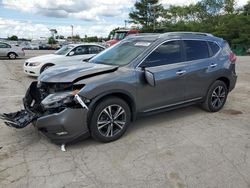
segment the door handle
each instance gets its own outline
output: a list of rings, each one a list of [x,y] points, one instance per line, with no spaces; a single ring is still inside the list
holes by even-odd
[[[182,75],[186,73],[186,70],[180,70],[176,72],[176,75]]]
[[[213,63],[209,65],[211,66],[209,67],[213,68],[217,66],[218,65]]]

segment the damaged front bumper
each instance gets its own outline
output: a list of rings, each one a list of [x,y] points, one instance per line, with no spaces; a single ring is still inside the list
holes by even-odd
[[[33,82],[27,91],[25,96],[23,100],[24,109],[14,113],[8,113],[0,114],[0,118],[3,119],[6,125],[12,127],[20,129],[25,127],[31,123],[42,133],[46,136],[53,142],[59,144],[65,144],[77,140],[81,138],[86,138],[89,136],[89,132],[87,124],[87,116],[88,110],[87,106],[81,99],[81,97],[76,94],[75,101],[76,105],[66,105],[55,108],[44,108],[44,105],[42,105],[43,95],[37,86],[37,82]]]

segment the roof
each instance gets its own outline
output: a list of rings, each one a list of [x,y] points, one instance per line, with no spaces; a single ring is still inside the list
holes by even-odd
[[[95,45],[104,47],[106,47],[101,44],[95,43],[77,43],[75,44],[68,44],[71,45],[75,47],[82,45],[86,45],[87,46],[91,45]]]

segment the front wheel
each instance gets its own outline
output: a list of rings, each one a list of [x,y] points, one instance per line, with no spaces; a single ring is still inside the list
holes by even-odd
[[[131,114],[130,109],[127,103],[123,100],[119,98],[115,97],[111,97],[101,101],[96,107],[93,113],[92,112],[92,116],[90,124],[90,128],[91,136],[96,140],[102,142],[110,142],[119,139],[126,131],[130,123],[131,118]]]
[[[216,112],[223,108],[224,105],[226,101],[228,93],[228,90],[226,85],[223,81],[217,80],[210,86],[205,100],[202,104],[202,108],[210,112]]]

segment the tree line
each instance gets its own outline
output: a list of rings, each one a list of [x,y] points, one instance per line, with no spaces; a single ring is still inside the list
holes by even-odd
[[[183,31],[190,31],[211,33],[228,41],[233,48],[242,48],[246,49],[250,47],[250,0],[245,6],[237,9],[235,0],[203,0],[199,1],[195,4],[180,6],[172,5],[165,9],[159,2],[159,0],[139,0],[134,5],[134,9],[128,14],[132,23],[141,24],[140,32],[160,32]]]

